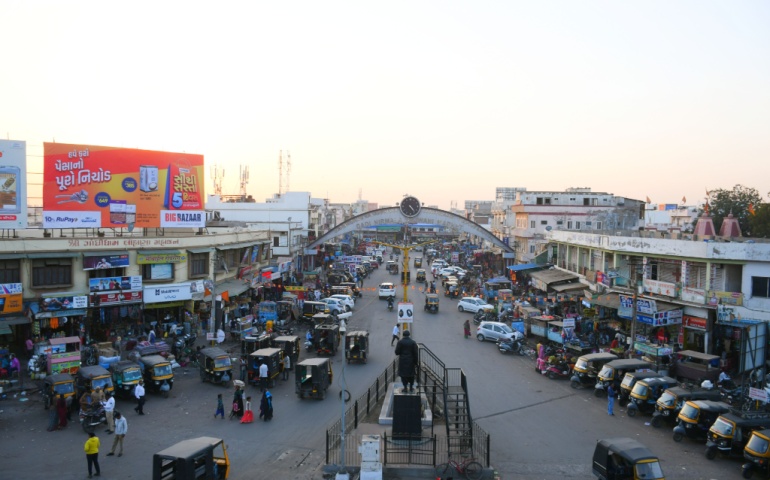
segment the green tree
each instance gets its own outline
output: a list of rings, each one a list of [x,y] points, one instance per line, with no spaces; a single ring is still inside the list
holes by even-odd
[[[765,203],[758,206],[754,206],[755,211],[754,215],[749,215],[749,224],[751,231],[751,236],[762,238],[770,238],[770,204]]]
[[[737,217],[743,236],[752,236],[752,231],[749,222],[749,206],[753,205],[755,209],[761,204],[762,198],[757,190],[737,184],[731,190],[721,189],[714,190],[709,192],[708,200],[710,213],[716,230],[718,233],[724,220],[731,212],[736,219]]]

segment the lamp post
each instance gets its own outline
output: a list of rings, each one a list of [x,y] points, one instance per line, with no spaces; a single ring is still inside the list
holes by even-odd
[[[348,480],[350,475],[346,472],[345,459],[345,441],[346,437],[345,404],[346,381],[345,380],[345,366],[346,362],[343,354],[342,364],[341,387],[341,393],[340,397],[341,403],[341,441],[340,445],[341,451],[341,465],[335,480]],[[346,325],[345,320],[341,318],[339,326],[339,331],[343,344],[343,350],[345,345]]]

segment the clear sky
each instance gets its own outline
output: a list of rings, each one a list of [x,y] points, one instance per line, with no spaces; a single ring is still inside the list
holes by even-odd
[[[225,168],[224,193],[238,194],[238,165],[250,165],[249,193],[260,201],[278,191],[278,151],[291,152],[290,188],[341,203],[362,199],[389,205],[409,192],[430,205],[448,208],[451,201],[492,200],[497,186],[547,190],[581,187],[659,203],[701,202],[706,190],[742,184],[757,189],[765,198],[770,190],[770,1],[751,1],[558,1],[256,1],[240,2],[154,1],[110,2],[7,0],[0,2],[2,66],[0,77],[0,137],[28,141],[29,171],[41,173],[43,141],[138,148],[204,154],[207,167]],[[41,183],[41,175],[31,175],[31,183]]]

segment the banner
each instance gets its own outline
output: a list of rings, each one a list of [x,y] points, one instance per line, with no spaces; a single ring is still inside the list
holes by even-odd
[[[648,279],[644,279],[643,283],[645,291],[655,294],[663,295],[671,297],[676,297],[676,284],[672,283],[659,281]]]
[[[97,306],[97,298],[99,307],[115,305],[125,303],[134,303],[141,302],[143,297],[142,291],[127,291],[123,292],[95,293],[90,295],[90,306]]]
[[[83,262],[83,271],[87,270],[108,269],[118,267],[125,267],[129,266],[129,257],[128,252],[124,254],[104,255],[96,255],[94,256],[84,255]]]
[[[89,292],[114,291],[120,290],[129,291],[142,290],[142,276],[125,276],[123,277],[115,277],[95,278],[89,279]]]
[[[22,229],[27,228],[27,198],[26,189],[27,185],[26,172],[26,141],[0,140],[0,229]]]
[[[414,308],[412,303],[405,303],[399,302],[397,312],[398,316],[397,321],[401,323],[413,323],[414,315],[413,317]]]
[[[151,303],[170,302],[184,300],[190,300],[192,297],[192,293],[197,293],[199,285],[194,282],[192,283],[186,283],[161,285],[150,287],[145,287],[144,292],[144,300],[145,304]]]
[[[83,309],[88,308],[88,296],[61,296],[59,297],[46,297],[40,300],[40,307],[42,311],[50,312],[57,311],[63,311],[75,309]]]
[[[177,252],[170,253],[137,253],[137,264],[141,265],[146,264],[159,264],[182,263],[187,262],[187,253]]]
[[[21,283],[13,283],[9,284],[0,284],[0,314],[18,313],[22,311],[23,301],[23,292]]]
[[[204,161],[201,155],[109,147],[52,143],[44,143],[43,202],[43,228],[69,228],[110,227],[114,228],[205,227],[204,200]]]

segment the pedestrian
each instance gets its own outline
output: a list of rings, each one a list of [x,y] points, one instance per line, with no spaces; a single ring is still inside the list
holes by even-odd
[[[87,458],[88,474],[88,478],[92,478],[92,472],[94,466],[96,468],[95,476],[100,476],[100,467],[98,461],[98,454],[100,443],[99,439],[92,431],[84,445],[84,449]]]
[[[107,456],[113,456],[117,447],[119,447],[118,452],[118,456],[121,457],[123,450],[123,441],[125,436],[127,432],[127,422],[126,418],[122,416],[121,412],[115,412],[115,424],[114,431],[115,435],[110,453],[107,454]]]
[[[260,404],[260,413],[259,418],[261,418],[265,421],[271,420],[273,415],[272,394],[268,391],[264,391]]]
[[[236,386],[233,399],[233,408],[230,415],[231,420],[235,415],[240,419],[243,415],[243,392],[240,386]]]
[[[115,405],[115,401],[114,397],[109,392],[105,392],[106,400],[101,403],[104,408],[108,427],[105,433],[111,434],[115,431],[114,412]]]
[[[471,337],[470,323],[468,319],[466,319],[463,325],[465,339],[467,339]]]
[[[247,369],[248,365],[247,360],[245,356],[241,356],[240,361],[240,379],[242,382],[246,382]]]
[[[140,415],[144,415],[143,408],[145,401],[145,394],[144,381],[140,380],[138,384],[135,386],[134,393],[135,397],[137,400],[137,406],[134,410]]]
[[[398,342],[400,338],[399,337],[399,333],[400,333],[398,324],[397,322],[393,329],[391,342],[391,346],[393,346],[394,341]]]
[[[224,410],[222,394],[221,393],[217,395],[217,408],[214,416],[215,418],[219,415],[221,414],[221,418],[224,419]]]
[[[289,373],[291,369],[291,360],[288,354],[289,353],[284,353],[283,364],[283,379],[284,381],[288,380],[289,376]]]
[[[406,393],[407,389],[412,393],[414,393],[415,372],[419,356],[419,348],[416,342],[410,338],[410,332],[406,329],[403,333],[403,338],[396,344],[395,354],[399,356],[398,367],[398,374],[401,378],[403,386],[402,393]]]
[[[25,343],[26,348],[28,356],[28,359],[31,359],[33,355],[34,351],[34,343],[31,337],[28,337]]]
[[[93,390],[92,395],[94,404],[102,405],[105,400],[105,394],[102,388],[103,387],[97,387]]]
[[[616,391],[612,383],[610,383],[607,388],[608,404],[608,415],[614,416],[614,403],[616,395]]]
[[[246,398],[245,410],[242,418],[241,421],[242,424],[248,423],[252,423],[253,421],[253,414],[251,401],[251,397],[250,396]]]
[[[66,401],[63,395],[61,394],[57,397],[56,410],[58,417],[59,422],[58,423],[57,429],[61,429],[66,428],[68,419],[68,410]]]
[[[261,392],[265,392],[268,387],[268,367],[266,362],[263,362],[259,367],[259,380]]]

